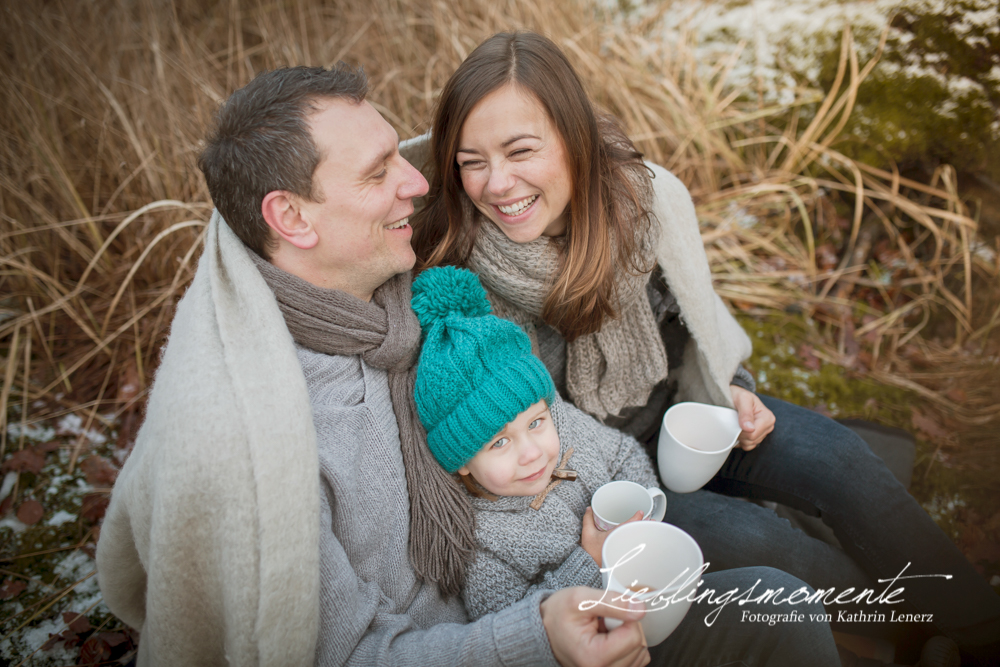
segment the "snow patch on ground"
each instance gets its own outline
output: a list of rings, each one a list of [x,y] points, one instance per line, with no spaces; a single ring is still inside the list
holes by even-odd
[[[69,522],[73,522],[77,520],[77,516],[64,510],[59,510],[45,522],[50,526],[59,526]]]
[[[61,633],[67,627],[61,618],[45,620],[33,627],[23,630],[16,638],[12,637],[0,642],[0,656],[10,659],[24,658],[35,652],[32,661],[28,664],[38,664],[44,658],[51,664],[75,664],[79,654],[79,649],[66,649],[61,642],[51,650],[43,653],[35,650],[43,646],[50,636]]]
[[[84,431],[83,424],[83,419],[78,415],[74,413],[70,413],[61,418],[57,424],[57,429],[60,434],[69,434],[77,436],[84,436],[91,444],[99,446],[104,444],[107,440],[106,436],[93,428]]]
[[[76,550],[67,555],[53,570],[56,575],[62,579],[69,582],[74,582],[79,580],[96,570],[96,562],[84,552],[80,550]],[[78,586],[76,590],[78,593],[82,590]]]
[[[47,442],[53,439],[56,435],[56,430],[47,424],[27,424],[22,428],[21,423],[9,423],[7,430],[8,436],[8,441],[15,441],[20,440],[22,433],[26,440],[34,442]]]
[[[9,528],[16,534],[24,531],[27,527],[27,525],[20,521],[12,511],[8,515],[0,519],[0,528]]]

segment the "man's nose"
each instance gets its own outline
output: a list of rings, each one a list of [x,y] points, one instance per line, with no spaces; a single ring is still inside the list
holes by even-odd
[[[428,183],[420,171],[415,168],[405,158],[399,157],[406,171],[403,181],[398,191],[398,197],[401,199],[410,199],[423,196],[428,192],[429,188]]]

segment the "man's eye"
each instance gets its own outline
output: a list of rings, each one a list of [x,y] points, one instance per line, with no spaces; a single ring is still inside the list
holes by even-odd
[[[530,423],[528,427],[529,429],[533,429],[540,425],[541,421],[541,419],[536,419]]]
[[[503,447],[509,442],[509,438],[501,438],[494,442],[491,448],[498,449]]]

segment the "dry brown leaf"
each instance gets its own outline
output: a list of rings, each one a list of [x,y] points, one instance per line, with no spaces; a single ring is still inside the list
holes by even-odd
[[[83,520],[96,523],[103,517],[109,504],[109,499],[105,496],[101,494],[87,494],[82,500],[82,504],[80,512],[80,516]]]
[[[112,654],[111,647],[104,637],[104,633],[90,637],[83,643],[77,665],[96,665],[104,662],[110,659]]]
[[[0,600],[8,600],[14,598],[27,588],[27,584],[21,580],[13,579],[6,579],[0,587]]]
[[[88,618],[84,615],[74,612],[62,612],[62,620],[66,623],[69,630],[77,634],[82,634],[91,630],[93,630]]]
[[[84,472],[88,484],[98,487],[105,487],[113,485],[119,471],[111,462],[104,458],[93,454],[82,462],[80,468]]]
[[[914,407],[911,418],[914,427],[927,436],[929,440],[937,443],[944,442],[950,442],[952,438],[952,432],[942,426],[936,418],[930,415],[926,415]]]
[[[36,474],[40,473],[45,464],[45,456],[34,448],[26,448],[16,452],[2,464],[2,471],[32,472]]]
[[[139,392],[141,388],[139,374],[135,360],[131,359],[126,365],[121,375],[119,383],[117,398],[119,404],[125,404],[132,400]]]
[[[948,390],[945,395],[948,399],[954,402],[959,404],[964,403],[967,399],[967,393],[962,389],[957,387]]]
[[[43,506],[36,500],[30,499],[23,502],[19,507],[16,514],[17,518],[26,525],[35,525],[44,515],[45,511]]]
[[[804,366],[810,370],[817,371],[821,368],[821,360],[815,355],[813,346],[808,344],[802,344],[797,351],[797,355],[802,361]]]

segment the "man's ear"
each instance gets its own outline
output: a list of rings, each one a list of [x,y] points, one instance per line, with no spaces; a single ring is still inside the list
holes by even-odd
[[[311,222],[304,217],[301,212],[301,201],[295,194],[285,191],[273,191],[264,196],[262,203],[262,214],[269,227],[283,239],[297,248],[305,250],[313,248],[319,242],[319,237]]]

